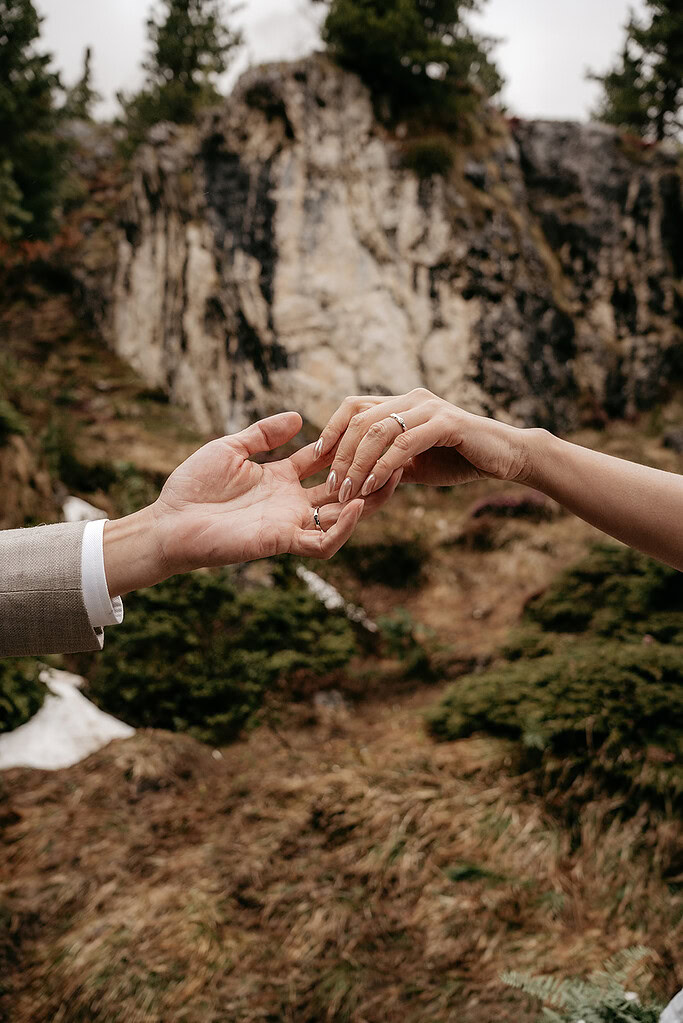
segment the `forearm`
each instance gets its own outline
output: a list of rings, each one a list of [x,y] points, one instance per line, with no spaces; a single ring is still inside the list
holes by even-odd
[[[110,596],[121,596],[136,589],[153,585],[169,577],[172,573],[164,559],[158,536],[158,529],[152,505],[128,516],[107,522],[104,530],[103,543],[105,572]]]
[[[555,500],[576,515],[623,542],[683,571],[683,476],[640,465],[579,446],[557,438],[545,431],[528,431],[530,474],[526,482]]]

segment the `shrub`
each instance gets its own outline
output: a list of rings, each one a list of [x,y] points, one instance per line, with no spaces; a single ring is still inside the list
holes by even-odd
[[[647,634],[663,642],[683,644],[683,592],[680,573],[633,550],[606,545],[597,545],[589,556],[572,569],[564,574],[544,593],[528,605],[525,616],[527,621],[539,625],[546,633],[566,633],[587,632],[598,637],[628,639],[641,638]]]
[[[87,493],[91,493],[100,489],[106,491],[116,481],[116,474],[113,467],[100,463],[90,465],[83,463],[77,455],[73,427],[66,418],[53,417],[41,437],[42,447],[50,473],[57,478],[69,489]]]
[[[434,675],[429,652],[425,645],[425,630],[415,623],[411,615],[402,608],[392,615],[380,617],[377,623],[388,652],[402,663],[404,676],[408,678],[417,678],[427,681],[433,680]]]
[[[530,753],[529,758],[556,782],[569,783],[578,773],[589,771],[612,789],[629,790],[640,798],[680,801],[683,790],[683,604],[678,573],[633,551],[600,545],[586,560],[567,572],[527,607],[521,627],[512,634],[503,652],[505,659],[487,673],[466,676],[448,691],[428,719],[432,732],[441,739],[460,738],[481,730],[520,741]]]
[[[382,543],[352,543],[341,550],[340,555],[358,579],[365,583],[378,583],[395,588],[400,588],[419,584],[428,553],[417,537],[409,541],[389,541]]]
[[[136,726],[156,727],[188,732],[205,742],[227,742],[254,720],[266,693],[278,684],[323,675],[346,664],[356,649],[351,626],[341,614],[328,612],[308,593],[299,587],[238,591],[227,572],[211,573],[200,572],[170,580],[154,588],[140,591],[127,599],[125,628],[110,632],[103,652],[89,664],[90,695],[98,705]]]
[[[28,428],[25,420],[11,403],[0,397],[0,446],[3,446],[11,435],[16,434],[25,435]]]
[[[32,658],[0,660],[0,733],[13,730],[23,724],[34,715],[41,706],[47,689],[39,679],[39,675],[42,665]]]
[[[133,463],[125,462],[115,462],[112,467],[113,478],[108,488],[108,495],[112,500],[119,515],[126,515],[138,510],[152,503],[158,496],[164,480],[156,474],[140,470]]]
[[[516,493],[507,493],[490,495],[476,502],[470,510],[470,516],[474,519],[484,516],[494,516],[506,518],[525,518],[532,521],[541,521],[552,517],[552,505],[545,496],[535,491],[528,491],[521,494]]]
[[[404,147],[402,158],[402,166],[413,171],[421,180],[435,175],[447,176],[453,165],[454,160],[452,148],[448,141],[439,137],[414,140]]]
[[[484,674],[466,676],[450,689],[430,718],[432,732],[441,738],[460,738],[481,730],[522,741],[525,747],[558,757],[574,769],[591,768],[618,784],[679,798],[683,793],[683,651],[658,644],[608,643],[504,665]]]

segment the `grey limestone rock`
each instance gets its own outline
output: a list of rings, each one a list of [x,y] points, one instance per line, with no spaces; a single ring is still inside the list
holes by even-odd
[[[400,393],[422,385],[473,411],[503,416],[514,423],[560,429],[630,414],[656,401],[680,360],[682,347],[680,277],[683,270],[683,214],[680,173],[674,153],[652,149],[630,155],[610,127],[559,122],[495,122],[476,152],[460,143],[452,175],[421,180],[402,166],[403,141],[377,124],[368,94],[359,79],[316,57],[247,71],[229,98],[195,127],[158,126],[137,157],[130,191],[103,246],[81,271],[86,293],[108,343],[157,385],[191,408],[199,425],[209,431],[231,430],[275,409],[294,408],[319,427],[346,394]]]

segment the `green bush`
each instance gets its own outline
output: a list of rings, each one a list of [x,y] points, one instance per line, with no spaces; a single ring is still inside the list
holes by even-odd
[[[213,573],[200,572],[170,580],[154,588],[140,591],[127,597],[125,628],[110,631],[104,650],[84,670],[90,680],[89,694],[98,705],[134,725],[186,731],[204,741],[216,743],[229,741],[254,720],[266,693],[278,684],[303,682],[306,678],[322,676],[346,664],[356,650],[352,628],[342,615],[328,612],[306,591],[298,587],[238,590],[228,572]]]
[[[127,515],[154,502],[158,496],[165,479],[155,474],[138,469],[133,463],[125,462],[115,462],[112,467],[113,478],[108,487],[108,495],[112,500],[119,515]]]
[[[546,633],[589,633],[598,637],[626,639],[640,638],[648,634],[663,642],[683,644],[683,591],[680,573],[633,550],[606,545],[597,545],[589,556],[561,577],[543,594],[529,604],[525,616],[527,622],[536,624]]]
[[[527,748],[562,759],[565,767],[573,767],[568,777],[588,767],[619,785],[679,799],[683,793],[683,650],[654,643],[646,646],[610,642],[502,666],[483,674],[466,676],[453,686],[430,716],[431,731],[440,738],[456,739],[481,731],[522,741]]]
[[[0,397],[0,447],[5,444],[10,436],[14,434],[26,434],[28,428],[24,418],[11,403]]]
[[[424,628],[419,626],[407,611],[400,609],[392,615],[383,616],[378,619],[377,624],[389,654],[401,662],[405,677],[430,681],[435,677],[429,652],[425,644],[426,634]]]
[[[32,658],[18,659],[14,658],[0,661],[0,733],[13,730],[21,725],[34,715],[41,706],[47,690],[39,679],[39,675],[42,665]]]
[[[407,144],[404,148],[402,156],[402,166],[413,171],[421,180],[435,175],[447,176],[453,165],[454,159],[451,144],[445,139],[438,137],[415,140]]]
[[[424,565],[428,557],[428,552],[416,537],[410,541],[389,541],[382,543],[362,543],[354,542],[343,548],[339,555],[359,580],[365,583],[378,583],[395,588],[419,585]]]
[[[518,740],[530,751],[530,759],[551,776],[568,784],[579,772],[590,771],[613,789],[629,790],[640,797],[680,801],[683,790],[683,604],[678,573],[628,549],[600,546],[584,561],[560,577],[556,583],[527,607],[521,627],[513,633],[503,651],[504,660],[487,673],[468,675],[447,691],[440,705],[431,712],[428,725],[438,738],[455,740],[481,730]]]
[[[77,454],[73,426],[66,418],[56,416],[51,419],[41,437],[41,444],[50,473],[71,490],[88,493],[101,489],[106,491],[116,480],[116,473],[113,467],[100,463],[89,465],[82,462]]]

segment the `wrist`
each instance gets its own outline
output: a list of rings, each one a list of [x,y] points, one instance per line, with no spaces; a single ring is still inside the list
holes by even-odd
[[[521,431],[524,436],[524,445],[526,469],[523,478],[519,481],[530,487],[543,492],[547,483],[548,475],[548,466],[556,455],[556,448],[562,442],[550,432],[541,428],[532,428]]]
[[[153,585],[164,580],[172,574],[166,562],[162,546],[159,541],[153,504],[125,517],[107,522],[103,536],[103,545],[105,574],[110,597],[121,596],[133,590]]]

